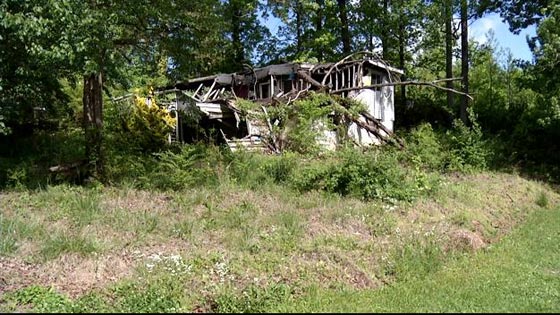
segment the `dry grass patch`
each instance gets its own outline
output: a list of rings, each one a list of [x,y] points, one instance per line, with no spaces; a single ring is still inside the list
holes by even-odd
[[[251,285],[264,288],[278,284],[287,284],[296,291],[311,285],[322,287],[374,288],[397,279],[433,271],[448,254],[476,251],[498,239],[525,218],[527,214],[540,204],[549,207],[558,205],[560,198],[553,190],[515,175],[486,173],[482,175],[455,175],[444,178],[446,183],[430,198],[388,204],[364,201],[316,192],[297,194],[280,188],[254,191],[225,184],[216,189],[198,188],[163,193],[128,189],[107,188],[90,191],[86,189],[50,188],[45,191],[1,194],[0,206],[4,207],[3,220],[31,223],[38,229],[33,232],[20,229],[22,224],[15,225],[13,258],[2,260],[1,278],[14,280],[2,290],[10,290],[32,284],[53,285],[64,293],[79,294],[106,287],[125,280],[131,282],[161,277],[174,276],[165,264],[155,268],[154,257],[179,257],[189,271],[180,277],[189,295],[213,296],[226,289],[240,292]],[[34,260],[32,265],[23,263],[31,256],[40,254],[46,247],[51,253],[47,261]],[[55,203],[63,200],[66,193],[68,199],[55,209]],[[97,245],[92,249],[86,246],[90,241]],[[84,212],[85,218],[71,217]],[[41,232],[42,227],[47,238],[40,238]],[[52,200],[48,198],[48,191],[53,192]],[[60,215],[51,215],[54,208]]]

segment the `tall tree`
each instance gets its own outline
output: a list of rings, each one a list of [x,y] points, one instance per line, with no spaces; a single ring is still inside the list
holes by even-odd
[[[160,48],[170,60],[170,75],[173,80],[183,80],[188,77],[208,75],[220,70],[228,62],[225,61],[231,52],[229,48],[231,41],[226,38],[228,31],[222,0],[177,0],[158,2],[157,11],[153,12],[159,18],[155,21],[162,32],[154,37],[160,44]]]
[[[0,134],[6,133],[10,131],[23,132],[31,135],[37,123],[35,113],[47,114],[51,116],[56,115],[58,109],[64,106],[66,100],[57,77],[64,73],[60,70],[64,65],[59,58],[40,53],[37,48],[49,44],[53,37],[48,31],[47,18],[31,18],[37,8],[33,3],[16,0],[1,0],[0,6]],[[45,5],[45,1],[35,1],[37,5]]]
[[[461,0],[460,16],[461,20],[461,64],[462,86],[462,91],[465,95],[463,95],[461,99],[460,114],[460,119],[466,124],[468,123],[468,119],[467,110],[469,102],[469,98],[466,96],[469,92],[469,51],[468,28],[468,22],[469,18],[468,9],[468,0]]]
[[[350,54],[352,49],[351,46],[351,36],[349,23],[348,19],[347,4],[348,0],[337,0],[338,9],[339,13],[340,21],[341,24],[340,28],[342,47],[342,54]]]
[[[263,42],[271,35],[268,29],[263,25],[259,18],[259,12],[264,9],[258,0],[228,0],[223,7],[225,20],[223,24],[229,39],[231,45],[231,49],[226,49],[225,65],[221,71],[237,71],[241,69],[243,64],[252,64],[254,59],[258,59],[259,49],[259,44]]]
[[[537,37],[530,41],[530,47],[534,55],[536,65],[535,69],[538,75],[539,81],[535,89],[545,94],[558,97],[560,90],[560,1],[554,1],[547,9],[546,14],[537,29]]]
[[[304,35],[309,28],[309,24],[306,13],[306,8],[310,1],[311,0],[268,0],[268,4],[271,9],[274,16],[281,20],[282,24],[278,28],[279,35],[283,43],[283,53],[286,57],[291,56],[298,55],[303,52],[304,43],[305,43]]]
[[[331,0],[290,0],[286,1],[274,0],[269,0],[273,14],[283,22],[279,28],[279,34],[284,44],[283,50],[283,54],[286,59],[293,60],[313,60],[318,61],[331,60],[343,54],[344,49],[351,50],[351,42],[350,21],[348,11],[348,2],[343,6],[344,14],[340,15],[340,8],[337,1]],[[343,24],[347,24],[348,28],[344,30]]]
[[[556,0],[533,0],[529,1],[525,0],[503,0],[499,1],[491,0],[479,0],[478,15],[481,15],[488,11],[494,11],[499,13],[503,19],[509,23],[510,29],[513,32],[517,34],[523,29],[531,25],[539,24],[546,15],[543,9],[548,7]]]
[[[443,8],[445,23],[445,64],[446,78],[449,79],[453,78],[453,43],[454,39],[453,24],[453,0],[445,0],[443,3]],[[450,90],[447,93],[447,105],[449,109],[454,108],[454,93]],[[448,89],[454,89],[454,82],[450,80],[445,83]]]
[[[91,167],[91,175],[98,178],[103,178],[103,91],[107,91],[107,85],[115,82],[122,77],[122,70],[132,61],[131,56],[140,56],[141,62],[148,62],[160,47],[158,43],[163,39],[175,36],[182,30],[173,29],[177,11],[186,14],[184,10],[189,7],[190,1],[182,0],[169,3],[160,3],[156,7],[152,1],[113,0],[65,1],[30,0],[20,9],[25,11],[24,20],[30,22],[26,24],[29,28],[19,33],[42,34],[46,37],[33,36],[26,44],[33,48],[34,59],[48,60],[57,65],[56,71],[61,75],[65,73],[70,77],[81,76],[83,83],[83,126],[85,137],[85,147],[86,157]],[[201,0],[197,3],[213,1],[214,0]],[[193,15],[201,12],[188,12]]]

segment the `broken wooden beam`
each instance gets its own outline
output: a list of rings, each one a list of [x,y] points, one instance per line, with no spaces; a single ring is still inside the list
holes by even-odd
[[[297,71],[298,76],[306,81],[312,85],[320,90],[326,90],[329,88],[326,86],[319,82],[314,79],[308,74],[302,71]]]

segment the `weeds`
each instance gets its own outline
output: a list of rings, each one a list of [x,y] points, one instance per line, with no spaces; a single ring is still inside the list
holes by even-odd
[[[43,260],[51,260],[58,257],[60,255],[66,253],[76,253],[82,255],[89,255],[94,253],[100,251],[100,246],[93,240],[76,235],[72,235],[65,232],[63,233],[56,234],[47,239],[39,253]]]
[[[392,253],[386,258],[386,262],[383,267],[385,276],[394,277],[398,281],[422,278],[434,272],[440,268],[445,260],[439,242],[433,232],[429,231],[423,235],[405,236],[400,239],[401,245],[396,247]]]
[[[535,202],[538,206],[542,208],[546,208],[549,206],[549,202],[547,194],[545,192],[541,191],[538,195],[538,196]]]
[[[17,248],[17,237],[16,235],[17,231],[16,223],[12,220],[8,219],[2,214],[0,214],[0,254],[4,255],[13,253]]]
[[[252,285],[246,288],[239,294],[235,294],[231,292],[225,292],[217,296],[213,302],[214,308],[212,311],[220,313],[259,313],[266,312],[271,308],[276,306],[276,305],[288,303],[293,297],[293,293],[289,286],[282,284],[275,284],[268,287],[262,288]]]
[[[43,313],[56,312],[70,312],[72,301],[67,297],[58,293],[52,288],[47,288],[34,285],[14,292],[7,297],[7,300],[19,305],[28,305],[32,307],[35,312]]]

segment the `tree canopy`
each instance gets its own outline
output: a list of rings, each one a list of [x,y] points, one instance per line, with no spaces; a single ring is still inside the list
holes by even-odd
[[[149,89],[168,85],[180,80],[222,72],[236,72],[247,66],[258,66],[287,61],[336,61],[352,52],[362,50],[377,51],[393,66],[403,69],[407,79],[429,80],[462,76],[461,89],[475,96],[472,104],[438,91],[401,87],[397,96],[398,125],[405,128],[425,120],[448,127],[455,118],[466,118],[467,107],[475,113],[484,131],[506,134],[523,144],[524,158],[540,154],[545,157],[558,148],[552,139],[560,134],[560,67],[560,3],[556,0],[530,1],[445,0],[423,1],[379,0],[373,1],[323,0],[176,0],[172,1],[128,0],[0,0],[0,133],[5,138],[24,137],[46,128],[68,128],[60,125],[47,127],[46,121],[69,120],[84,129],[86,159],[95,165],[102,165],[105,102],[108,98],[129,93],[135,88]],[[477,43],[467,36],[469,22],[493,12],[499,13],[514,33],[533,24],[537,29],[536,37],[528,40],[534,56],[533,62],[516,61],[506,52],[502,52],[495,42]],[[273,33],[269,22],[272,17],[278,22],[278,32]],[[458,85],[448,81],[448,87],[460,89]]]

